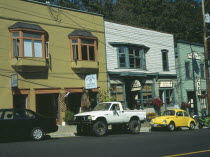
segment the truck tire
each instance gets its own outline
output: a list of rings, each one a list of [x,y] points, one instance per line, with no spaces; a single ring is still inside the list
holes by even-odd
[[[108,128],[107,124],[105,122],[101,121],[97,121],[97,122],[93,124],[93,131],[96,136],[100,137],[101,136],[105,136],[107,134]]]
[[[139,120],[131,120],[128,125],[129,129],[132,134],[138,134],[140,132],[141,124]]]

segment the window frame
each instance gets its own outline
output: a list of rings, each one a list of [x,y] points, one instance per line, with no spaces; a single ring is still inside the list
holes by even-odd
[[[70,38],[69,36],[70,42],[70,51],[71,61],[92,61],[90,62],[98,61],[98,53],[97,38],[81,36],[71,36]],[[87,47],[87,60],[82,59],[82,45],[88,46]],[[92,46],[94,47],[94,60],[91,60],[90,58],[90,54],[89,47]],[[94,44],[84,43],[81,42],[82,39],[89,40],[93,40],[94,42]],[[74,56],[73,45],[78,45],[77,49],[78,51],[77,56]],[[76,40],[78,41],[77,43],[73,43],[72,40]]]
[[[161,50],[162,54],[162,63],[163,71],[169,71],[169,60],[168,57],[169,59],[168,54],[168,50]],[[164,60],[164,55],[166,55],[166,60]]]
[[[190,71],[191,71],[190,66],[190,62],[185,62],[185,78],[187,80],[189,80],[191,76]],[[187,63],[188,65],[188,67],[186,65]],[[187,67],[188,69],[188,70],[187,72]]]
[[[146,52],[144,48],[136,46],[118,46],[117,49],[117,56],[118,64],[118,68],[123,69],[123,68],[130,69],[139,69],[146,70],[146,55],[145,57]],[[121,66],[120,57],[120,49],[123,48],[125,52],[125,61],[124,65],[126,66]],[[134,67],[131,67],[130,58],[130,49],[134,50],[133,51],[134,57],[133,56],[134,60]],[[135,59],[139,59],[139,64],[140,62],[139,68],[137,67],[135,63]],[[135,53],[136,49],[138,49],[139,56],[136,56]]]
[[[205,79],[205,68],[204,63],[201,63],[200,66],[200,77],[201,79]]]
[[[9,32],[10,30],[11,47],[11,57],[14,58],[46,58],[46,41],[48,41],[48,37],[46,33],[47,32],[35,30],[29,29],[10,29]],[[32,56],[25,56],[24,49],[24,39],[27,39],[32,40]],[[33,41],[41,41],[42,43],[42,57],[35,57],[35,48],[34,44],[35,42]],[[20,43],[19,50],[19,56],[15,56],[14,54],[13,39],[19,39]],[[24,37],[24,33],[38,34],[41,35],[41,39],[29,37]],[[19,33],[19,36],[17,37],[13,37],[13,33]]]

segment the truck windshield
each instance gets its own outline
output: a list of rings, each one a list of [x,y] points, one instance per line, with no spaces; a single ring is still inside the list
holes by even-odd
[[[168,111],[164,111],[163,116],[174,116],[175,115],[175,111],[173,110],[166,110]]]
[[[93,110],[93,111],[97,111],[101,110],[105,111],[109,109],[111,104],[112,103],[101,103],[97,105]]]

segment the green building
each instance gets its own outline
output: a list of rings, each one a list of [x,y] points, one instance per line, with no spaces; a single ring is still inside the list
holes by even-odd
[[[178,41],[176,45],[176,63],[177,75],[178,79],[177,88],[179,96],[180,104],[181,108],[187,108],[191,114],[202,114],[200,113],[203,109],[203,111],[207,111],[208,107],[207,102],[206,79],[205,74],[204,53],[204,49],[203,45],[195,43],[192,43],[184,41]]]
[[[98,14],[81,11],[28,0],[11,0],[9,1],[1,1],[0,6],[0,58],[1,62],[0,75],[0,93],[1,101],[0,108],[27,108],[48,116],[56,116],[60,124],[63,120],[64,113],[69,109],[75,113],[85,109],[85,101],[88,92],[89,104],[93,106],[97,104],[97,95],[100,89],[107,89],[106,63],[105,59],[104,32],[104,17]]]

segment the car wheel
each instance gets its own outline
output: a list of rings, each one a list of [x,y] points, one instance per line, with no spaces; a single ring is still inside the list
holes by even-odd
[[[96,121],[98,122],[94,123],[93,127],[93,131],[96,136],[105,136],[107,134],[108,128],[107,124],[105,122],[101,121]]]
[[[175,126],[174,122],[171,122],[168,126],[168,130],[170,131],[174,131],[175,130]]]
[[[191,121],[189,129],[192,130],[196,129],[195,128],[195,124],[196,123],[192,122]]]
[[[131,120],[128,125],[129,129],[132,134],[138,134],[140,132],[141,124],[139,120]]]
[[[31,137],[34,141],[38,141],[43,139],[44,135],[44,134],[43,130],[39,127],[34,128],[31,132]]]

